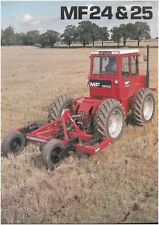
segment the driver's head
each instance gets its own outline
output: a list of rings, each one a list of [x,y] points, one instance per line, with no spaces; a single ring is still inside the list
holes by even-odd
[[[109,59],[109,63],[115,63],[115,57],[110,57]]]

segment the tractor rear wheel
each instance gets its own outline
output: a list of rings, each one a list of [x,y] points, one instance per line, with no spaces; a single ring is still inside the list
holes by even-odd
[[[47,168],[48,169],[53,170],[58,164],[60,160],[59,157],[60,153],[64,150],[64,146],[62,142],[59,140],[54,139],[54,140],[49,141],[45,146],[44,144],[42,151],[42,155],[44,163]]]
[[[24,148],[26,144],[26,140],[24,135],[20,132],[15,130],[11,131],[10,131],[7,136],[5,136],[4,140],[3,140],[1,148],[1,152],[2,156],[8,157],[6,156],[10,153],[11,153],[15,155],[16,155],[22,151],[23,151]]]
[[[110,137],[114,140],[118,139],[122,133],[124,125],[125,119],[124,111],[123,110],[122,106],[119,101],[118,101],[114,99],[109,99],[105,100],[100,104],[98,109],[95,115],[94,121],[94,125],[95,133],[96,134],[101,137]]]
[[[69,108],[67,109],[71,109],[73,98],[69,96],[65,95],[61,95],[61,96],[56,97],[52,104],[51,105],[48,116],[49,120],[49,122],[53,121],[60,118],[62,115],[63,110]]]
[[[153,117],[155,108],[155,102],[154,97],[151,90],[147,88],[141,88],[137,93],[133,101],[132,106],[132,112],[134,120],[136,125],[141,126],[145,125],[143,124],[146,123],[147,123],[151,121]]]

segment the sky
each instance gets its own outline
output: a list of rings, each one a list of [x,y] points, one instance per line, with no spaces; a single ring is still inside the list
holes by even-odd
[[[14,28],[15,32],[25,32],[37,29],[42,33],[49,29],[55,30],[62,34],[67,25],[78,25],[78,23],[84,20],[89,20],[89,16],[84,14],[83,20],[73,20],[75,19],[67,20],[61,20],[61,6],[67,6],[69,10],[71,6],[81,6],[88,5],[88,13],[90,7],[94,5],[99,7],[104,10],[105,6],[112,6],[113,13],[113,17],[110,21],[105,17],[103,17],[99,20],[91,20],[89,21],[96,23],[100,26],[106,26],[110,30],[114,26],[118,26],[123,23],[130,23],[128,22],[134,23],[138,21],[145,22],[149,24],[151,32],[151,36],[154,38],[158,36],[158,10],[157,1],[90,1],[1,1],[1,28],[4,29],[10,25]],[[140,6],[152,6],[153,16],[152,20],[136,20],[138,19],[132,20],[130,18],[130,8],[135,5]],[[117,6],[125,6],[128,12],[128,19],[124,20],[117,20],[115,17],[115,13]]]

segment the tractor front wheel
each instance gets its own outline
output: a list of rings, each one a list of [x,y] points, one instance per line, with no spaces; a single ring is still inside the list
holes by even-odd
[[[69,96],[65,95],[63,95],[56,97],[56,98],[53,102],[50,107],[48,116],[49,120],[49,122],[53,121],[60,118],[62,115],[64,109],[71,109],[73,98]]]
[[[53,170],[58,164],[60,160],[60,157],[59,157],[63,150],[64,150],[64,146],[62,142],[58,140],[55,139],[50,141],[45,145],[44,144],[42,151],[42,155],[44,163],[47,168],[48,169]]]
[[[102,137],[110,137],[114,140],[118,139],[120,136],[123,130],[125,118],[124,112],[122,106],[119,101],[118,101],[114,99],[109,99],[105,100],[100,104],[98,109],[95,115],[94,122],[95,135],[96,134]]]
[[[15,155],[16,155],[22,151],[23,151],[24,148],[26,144],[26,140],[24,135],[20,132],[15,130],[11,131],[10,131],[7,136],[5,136],[4,140],[3,140],[1,148],[1,152],[2,156],[8,157],[6,156],[10,153],[11,153]]]
[[[153,117],[155,108],[155,102],[154,97],[151,90],[147,88],[141,88],[137,93],[133,101],[132,106],[132,112],[135,122],[135,124],[139,126],[143,126],[145,122],[146,123],[147,123],[151,121]]]

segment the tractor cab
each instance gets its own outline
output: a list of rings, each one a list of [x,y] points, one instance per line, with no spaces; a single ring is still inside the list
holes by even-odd
[[[122,102],[135,94],[137,90],[144,86],[145,82],[145,76],[141,75],[139,69],[139,58],[140,54],[138,49],[110,49],[108,50],[101,50],[92,53],[90,57],[91,61],[90,72],[89,82],[90,92],[90,96],[95,97],[113,98],[117,99]]]

